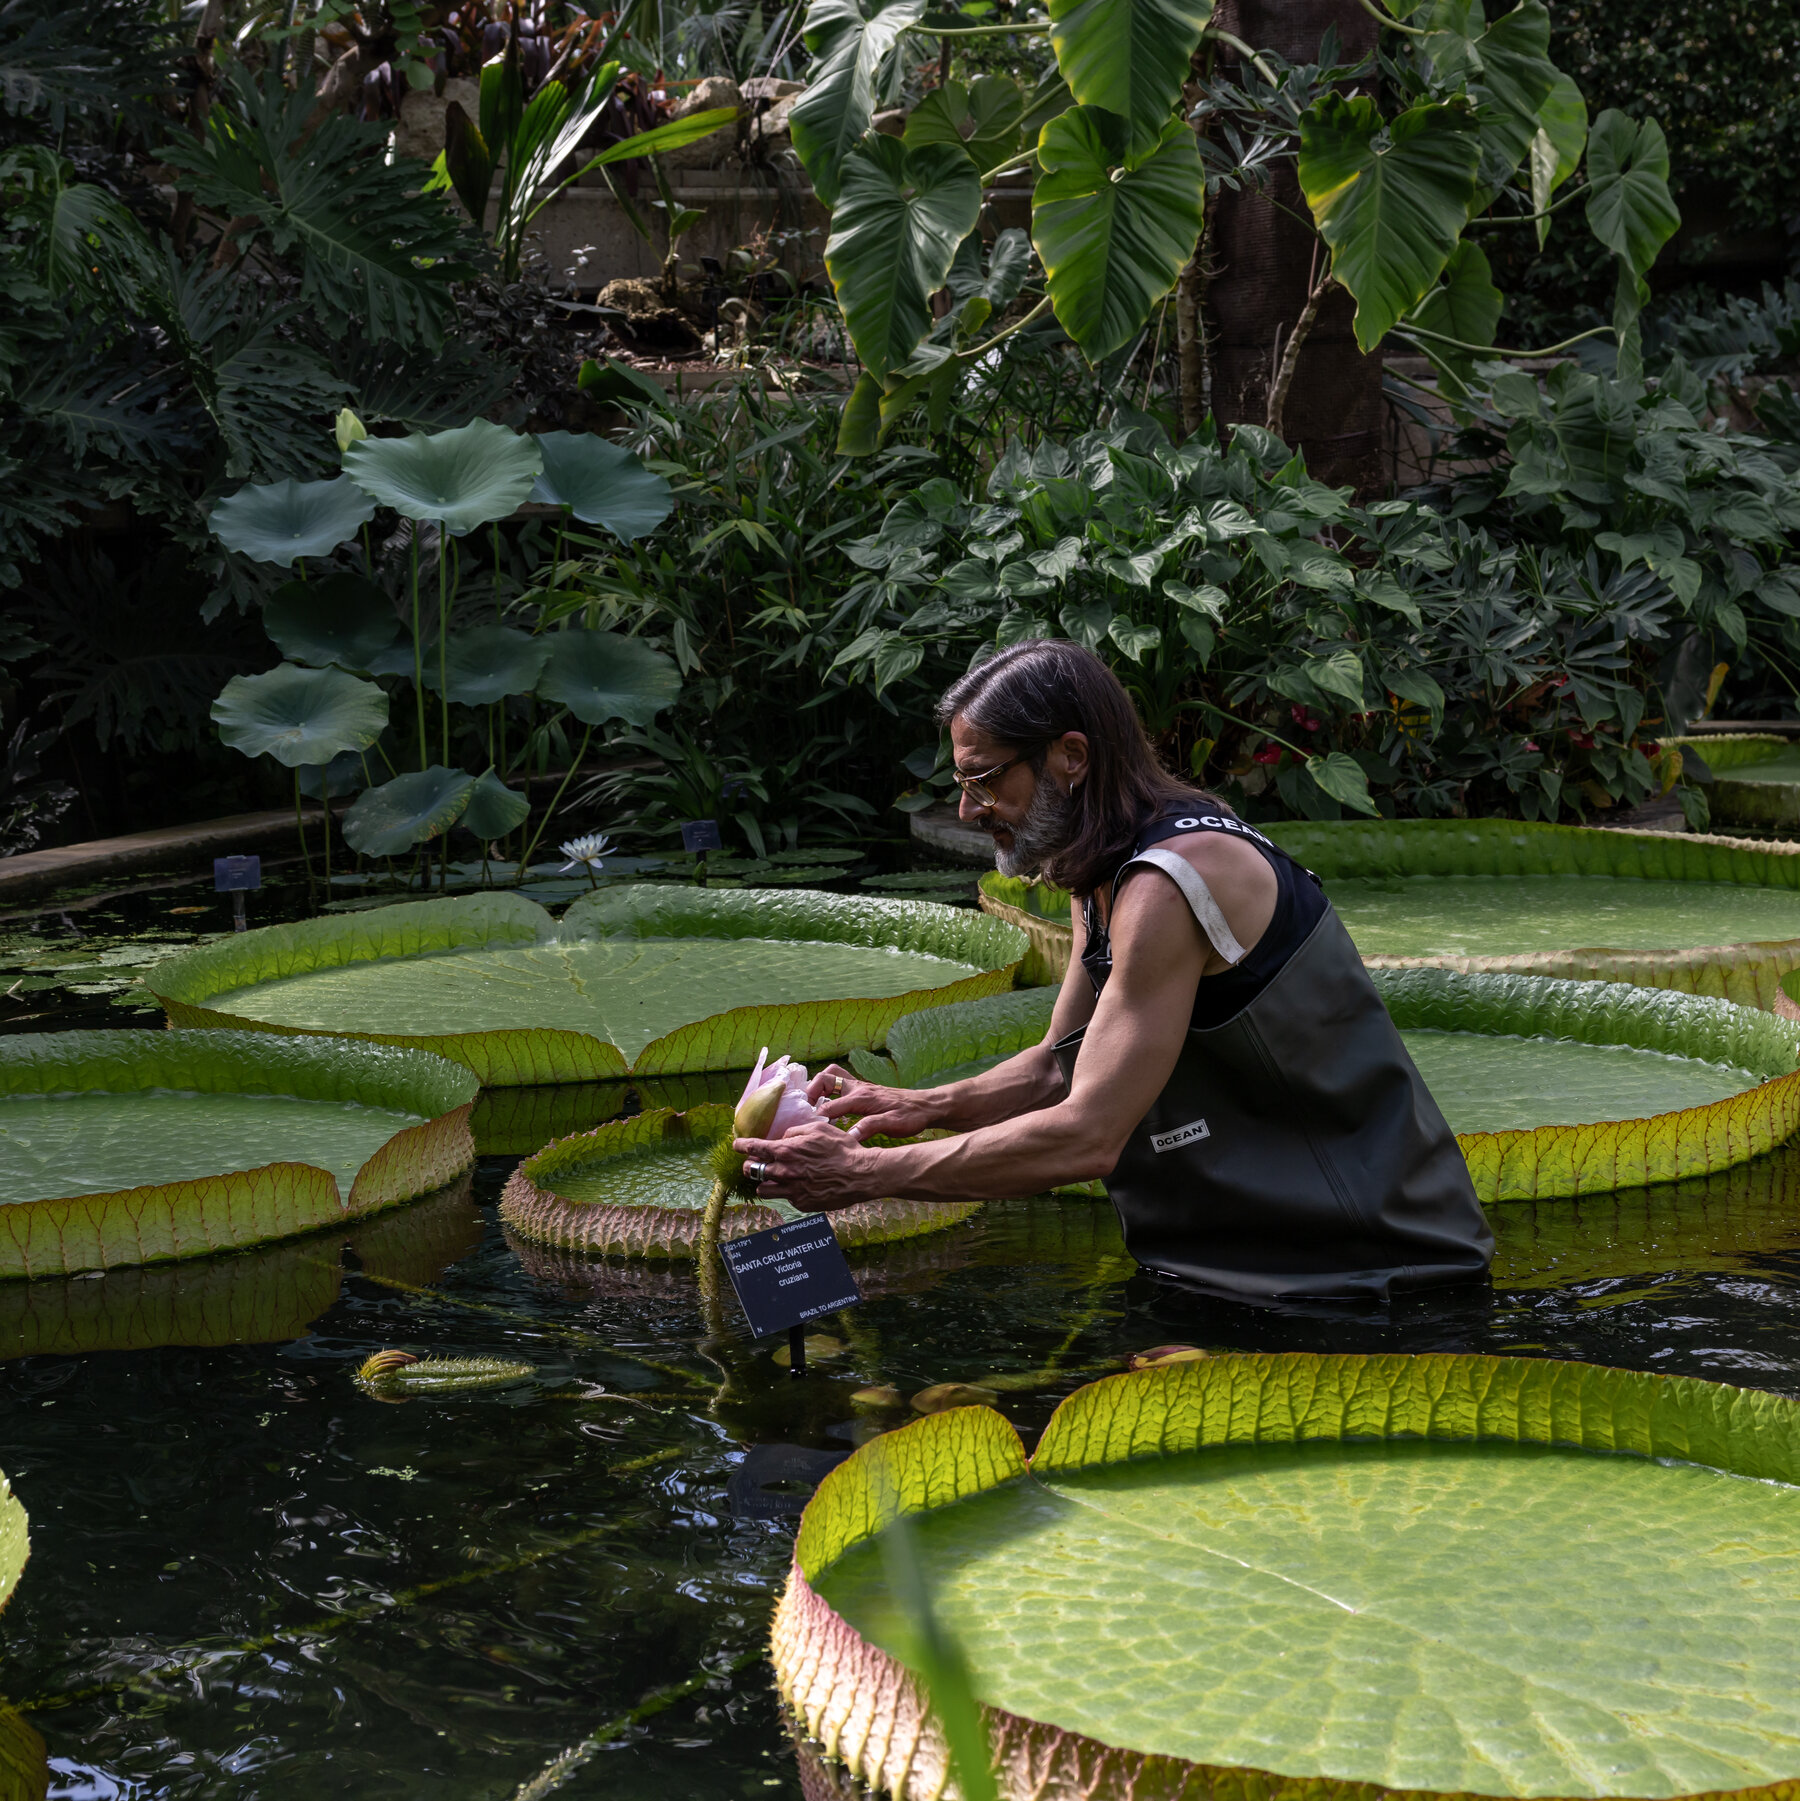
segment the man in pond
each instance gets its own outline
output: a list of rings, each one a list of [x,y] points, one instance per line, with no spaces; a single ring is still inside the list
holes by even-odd
[[[1081,1179],[1102,1178],[1139,1263],[1215,1292],[1262,1299],[1369,1298],[1482,1278],[1493,1240],[1458,1148],[1318,880],[1212,796],[1171,776],[1160,764],[1123,686],[1097,657],[1070,642],[1030,641],[1001,652],[953,685],[938,709],[950,732],[963,815],[991,832],[1003,873],[1041,876],[1073,893],[1073,955],[1046,1040],[977,1077],[919,1092],[870,1084],[834,1064],[808,1090],[828,1119],[857,1121],[849,1132],[820,1123],[771,1141],[738,1140],[760,1194],[824,1213],[884,1195],[942,1201],[1033,1193]],[[957,1136],[886,1149],[861,1142],[872,1136],[909,1137],[936,1127]]]

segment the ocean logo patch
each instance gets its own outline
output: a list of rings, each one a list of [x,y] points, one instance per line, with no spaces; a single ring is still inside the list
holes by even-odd
[[[1211,1134],[1207,1122],[1202,1118],[1168,1132],[1152,1135],[1150,1142],[1154,1151],[1160,1153],[1209,1138]]]

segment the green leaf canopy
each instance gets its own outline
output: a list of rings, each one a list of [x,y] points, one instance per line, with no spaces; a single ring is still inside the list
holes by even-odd
[[[986,1713],[1000,1793],[1157,1796],[1286,1791],[1320,1801],[1356,1801],[1373,1793],[1678,1796],[1724,1790],[1761,1801],[1785,1794],[1800,1724],[1800,1405],[1781,1395],[1542,1358],[1229,1354],[1099,1380],[1061,1402],[1028,1461],[1014,1428],[988,1407],[955,1408],[872,1440],[825,1479],[805,1511],[770,1644],[779,1689],[805,1731],[873,1790],[923,1796],[942,1767],[941,1737],[899,1664],[913,1636],[886,1575],[880,1540],[902,1514],[943,1630],[961,1646]]]
[[[1481,72],[1471,80],[1469,90],[1476,103],[1481,152],[1478,176],[1481,190],[1473,205],[1481,211],[1524,161],[1540,124],[1540,116],[1560,76],[1550,57],[1550,17],[1541,0],[1526,1],[1501,17],[1474,41]]]
[[[1329,94],[1302,114],[1298,174],[1315,221],[1332,253],[1332,273],[1356,300],[1355,333],[1360,348],[1369,352],[1436,281],[1457,244],[1475,194],[1481,145],[1475,119],[1465,103],[1423,103],[1386,122],[1372,97]]]
[[[476,420],[467,426],[431,435],[415,433],[401,439],[366,438],[351,445],[344,455],[345,474],[375,500],[411,519],[438,522],[450,535],[461,536],[484,524],[510,516],[529,496],[543,464],[535,442],[491,421]]]
[[[375,683],[356,678],[337,668],[308,669],[286,663],[260,675],[231,677],[210,710],[224,743],[248,756],[270,755],[287,767],[328,764],[338,753],[364,750],[378,738],[388,721],[388,697]]]
[[[265,630],[285,657],[294,662],[316,666],[336,665],[352,671],[369,672],[373,661],[399,637],[401,625],[387,596],[363,577],[342,572],[314,581],[285,583],[265,603],[262,619]]]
[[[940,142],[909,149],[901,140],[870,132],[845,159],[825,260],[855,346],[868,369],[881,379],[907,360],[932,325],[929,297],[943,285],[959,243],[973,229],[982,204],[979,175],[965,151]]]
[[[834,208],[838,200],[842,164],[870,127],[873,114],[876,77],[903,30],[917,21],[924,10],[924,0],[891,0],[884,6],[866,8],[861,0],[812,0],[805,20],[804,41],[815,61],[805,90],[789,113],[792,142],[822,204]]]
[[[512,627],[490,624],[451,634],[445,645],[442,663],[448,698],[455,703],[484,707],[510,696],[530,693],[537,682],[549,656],[550,640]],[[425,685],[435,691],[439,688],[439,660],[435,646],[428,648],[423,659]]]
[[[542,697],[567,708],[575,718],[592,727],[616,718],[638,726],[647,726],[678,697],[682,680],[673,660],[637,639],[612,632],[571,628],[549,635],[549,656],[537,688]]]
[[[1543,215],[1558,188],[1577,170],[1587,141],[1588,119],[1585,101],[1573,79],[1560,70],[1539,114],[1539,126],[1529,151],[1533,211]],[[1535,222],[1539,248],[1546,243],[1552,221],[1542,216]]]
[[[970,160],[978,175],[986,174],[1018,150],[1024,99],[1016,83],[1004,76],[982,75],[966,86],[955,79],[929,91],[908,116],[903,139],[908,150],[917,150],[928,144],[947,144],[962,151]]]
[[[1128,120],[1131,149],[1145,155],[1163,142],[1171,112],[1189,72],[1191,56],[1213,12],[1213,0],[1050,0],[1051,38],[1057,64],[1077,104],[1102,109]]]
[[[328,481],[301,482],[289,479],[245,487],[215,505],[207,521],[224,547],[257,560],[290,568],[296,559],[328,556],[374,516],[375,503],[351,480],[341,477]]]
[[[363,792],[343,816],[343,835],[352,849],[366,856],[397,857],[448,830],[461,817],[475,787],[475,779],[462,771],[436,766],[406,774]]]
[[[667,481],[625,448],[590,433],[549,432],[535,435],[543,466],[530,494],[533,500],[563,506],[585,523],[600,525],[627,543],[654,530],[674,508],[674,494]]]
[[[530,804],[526,795],[509,788],[491,767],[476,780],[461,820],[462,825],[481,841],[490,842],[504,836],[518,827],[529,816]]]
[[[1091,363],[1124,346],[1142,329],[1153,307],[1173,286],[1193,251],[1203,217],[1204,184],[1194,134],[1181,120],[1170,120],[1160,139],[1141,157],[1131,154],[1129,122],[1119,114],[1078,105],[1045,125],[1038,144],[1041,175],[1033,199],[1033,231],[1056,317]]]
[[[1460,241],[1445,267],[1442,280],[1413,311],[1409,319],[1428,331],[1466,345],[1491,346],[1505,302],[1492,280],[1490,264],[1481,248],[1471,238]],[[1427,339],[1423,346],[1436,363],[1447,365],[1464,380],[1472,369],[1473,353]]]

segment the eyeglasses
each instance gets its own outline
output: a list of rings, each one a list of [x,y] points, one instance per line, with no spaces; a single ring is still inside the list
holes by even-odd
[[[965,775],[951,769],[952,780],[979,806],[994,806],[998,802],[992,787],[994,780],[1016,765],[1027,760],[1033,753],[1028,751],[1018,754],[978,774]]]

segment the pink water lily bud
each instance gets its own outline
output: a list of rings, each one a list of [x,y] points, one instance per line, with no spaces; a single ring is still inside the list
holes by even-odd
[[[768,1062],[768,1049],[764,1047],[739,1101],[733,1120],[737,1136],[776,1140],[801,1125],[824,1119],[805,1097],[809,1079],[806,1068],[784,1056],[772,1064]]]

